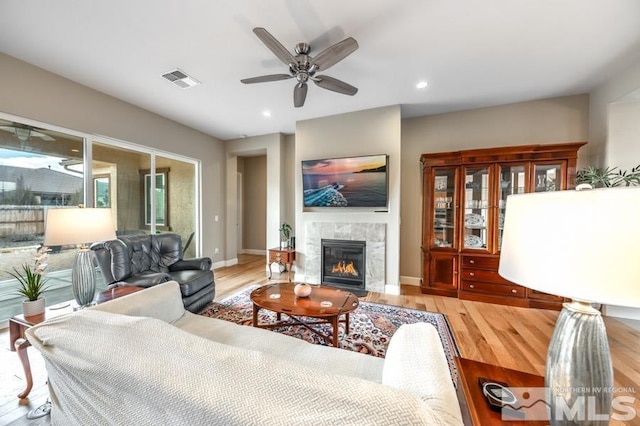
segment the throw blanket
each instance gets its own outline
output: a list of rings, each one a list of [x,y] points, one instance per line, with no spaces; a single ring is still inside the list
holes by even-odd
[[[438,425],[444,423],[425,402],[405,392],[365,380],[333,374],[283,360],[260,352],[228,346],[196,336],[156,319],[126,316],[104,312],[85,310],[72,315],[54,319],[33,327],[27,333],[30,341],[43,355],[48,370],[53,403],[52,424],[60,424],[213,425],[310,425],[382,425]]]

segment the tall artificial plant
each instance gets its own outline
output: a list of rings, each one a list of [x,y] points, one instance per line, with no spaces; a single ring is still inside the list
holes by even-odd
[[[592,166],[577,171],[576,176],[576,184],[581,184],[585,183],[590,184],[593,188],[602,187],[633,186],[640,185],[640,164],[629,171],[625,171],[621,170],[616,167],[597,168]]]

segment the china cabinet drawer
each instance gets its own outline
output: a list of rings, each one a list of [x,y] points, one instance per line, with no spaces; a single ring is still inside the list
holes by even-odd
[[[462,280],[461,290],[465,292],[474,292],[488,294],[524,298],[525,296],[525,288],[523,287],[511,284],[510,285],[471,281]]]
[[[479,268],[493,269],[493,270],[497,271],[499,264],[499,259],[500,258],[496,257],[468,256],[462,256],[462,267]]]
[[[496,270],[479,269],[463,268],[462,271],[462,279],[466,280],[477,281],[482,281],[500,284],[513,285],[513,283],[504,279],[500,276]]]

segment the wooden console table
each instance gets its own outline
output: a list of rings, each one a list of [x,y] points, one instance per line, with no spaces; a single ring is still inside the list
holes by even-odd
[[[532,420],[532,416],[537,419],[546,418],[546,404],[542,401],[538,403],[534,401],[518,401],[524,406],[533,406],[521,411],[516,410],[514,416],[507,415],[503,421],[501,412],[491,410],[482,393],[478,378],[484,378],[499,382],[507,383],[510,388],[541,388],[545,386],[544,377],[462,358],[457,358],[457,363],[459,375],[457,386],[457,392],[465,425],[472,425],[491,426],[495,425],[524,426],[548,425],[550,421]]]
[[[285,266],[288,272],[288,279],[291,283],[291,271],[293,263],[295,260],[295,249],[287,249],[273,248],[268,250],[269,254],[268,266],[269,274],[269,279],[272,279],[271,266],[274,262]]]
[[[29,394],[33,386],[33,380],[27,350],[30,345],[29,341],[25,338],[24,332],[33,326],[46,320],[74,312],[78,305],[73,301],[68,301],[46,308],[45,313],[37,316],[26,317],[22,314],[12,317],[9,321],[10,351],[16,351],[21,362],[25,374],[26,386],[25,390],[18,395],[18,399],[26,398]],[[141,287],[123,286],[103,291],[97,294],[95,301],[98,304],[102,303],[145,289]]]

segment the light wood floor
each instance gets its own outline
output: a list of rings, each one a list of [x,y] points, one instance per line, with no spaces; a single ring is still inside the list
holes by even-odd
[[[394,305],[446,314],[459,347],[462,357],[536,374],[543,375],[547,348],[558,313],[554,311],[510,307],[422,294],[417,286],[401,285],[401,296],[370,292],[363,300]],[[34,388],[28,400],[20,401],[15,397],[24,387],[23,374],[15,353],[8,351],[8,331],[0,332],[0,351],[0,425],[49,425],[48,419],[38,422],[25,420],[24,416],[30,409],[39,405],[46,399],[47,391],[45,384],[46,376],[41,359],[34,349],[28,349],[34,373]],[[635,390],[626,394],[640,400],[640,332],[614,319],[605,317],[614,367],[615,387]],[[265,276],[264,256],[241,255],[239,265],[215,270],[217,301],[249,285],[270,283]],[[640,401],[636,400],[634,406],[639,416],[633,421],[624,424],[640,425]],[[286,279],[286,273],[279,278]]]

